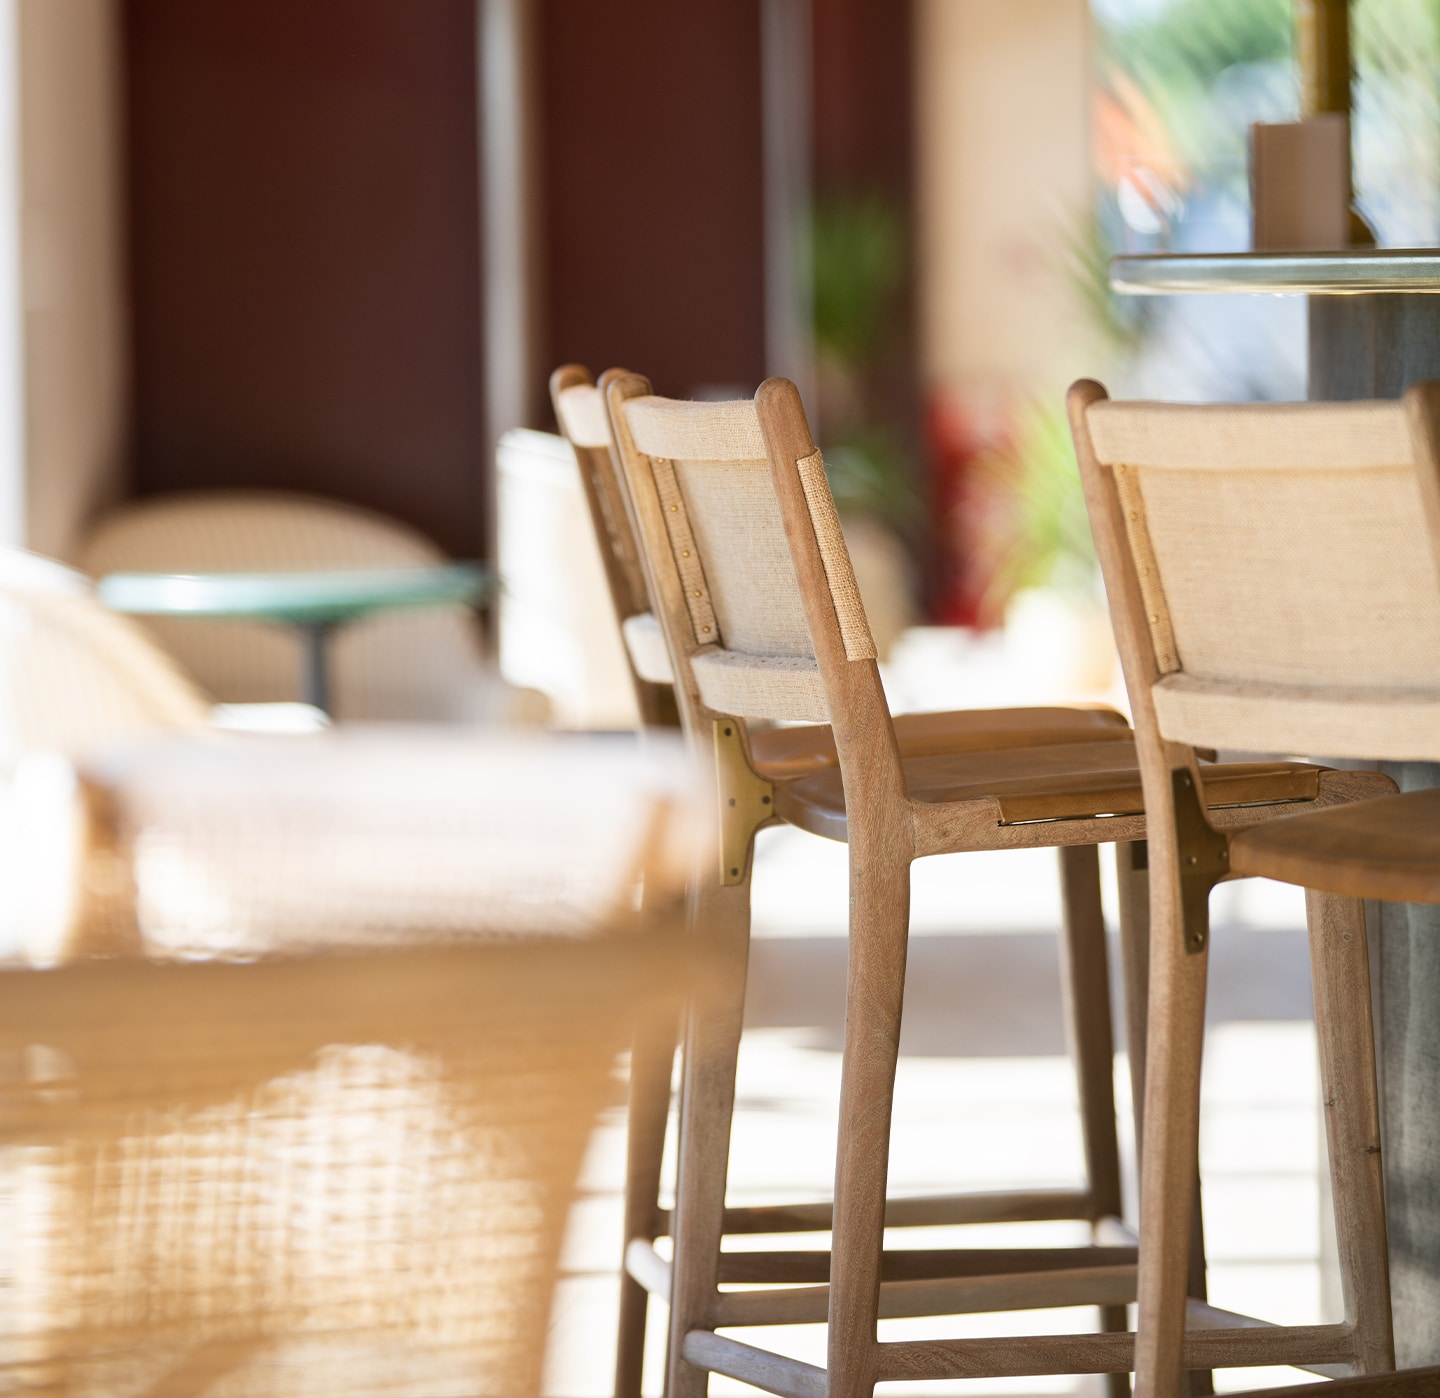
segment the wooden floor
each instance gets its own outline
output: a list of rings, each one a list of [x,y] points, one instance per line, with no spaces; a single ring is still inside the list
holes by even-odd
[[[1049,851],[950,857],[916,865],[914,930],[892,1165],[892,1193],[1076,1183],[1081,1159],[1073,1086],[1062,1048],[1054,936],[1059,904]],[[1321,1301],[1318,1106],[1301,894],[1251,880],[1216,892],[1204,1144],[1213,1301],[1228,1308],[1296,1324],[1329,1318]],[[732,1159],[732,1197],[741,1202],[824,1197],[830,1185],[844,964],[844,851],[796,831],[765,831],[756,867],[756,933],[748,1036],[742,1053],[737,1130]],[[623,1129],[618,1119],[598,1132],[567,1249],[546,1385],[552,1398],[599,1398],[609,1392],[609,1365],[596,1362],[613,1328]],[[882,1324],[884,1338],[1039,1331],[1085,1324],[1083,1311]],[[1064,1378],[885,1387],[881,1392],[1034,1396],[1097,1392]],[[985,1229],[985,1242],[1083,1242],[1070,1224]],[[1304,1380],[1289,1370],[1220,1374],[1222,1390]],[[784,1336],[796,1357],[824,1360],[820,1328],[797,1327]],[[1128,1081],[1123,1058],[1117,1058],[1117,1088],[1128,1111]],[[715,1378],[711,1394],[751,1392],[742,1385]],[[659,1393],[659,1353],[653,1355],[646,1391]],[[947,1235],[938,1231],[913,1243],[940,1243]]]

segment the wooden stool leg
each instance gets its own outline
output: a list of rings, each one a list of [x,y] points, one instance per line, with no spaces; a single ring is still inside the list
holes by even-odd
[[[1327,1140],[1342,1287],[1347,1323],[1354,1327],[1356,1367],[1362,1375],[1394,1369],[1382,1163],[1364,907],[1361,901],[1307,890],[1306,899]]]
[[[636,1238],[652,1243],[657,1235],[658,1200],[671,1096],[671,1085],[678,1026],[673,1022],[638,1032],[632,1046],[629,1081],[624,1237],[626,1246]],[[641,1398],[648,1304],[648,1291],[622,1268],[614,1392],[615,1398]]]
[[[1153,909],[1165,913],[1152,921],[1143,1145],[1141,1158],[1138,1316],[1135,1398],[1177,1398],[1183,1382],[1182,1358],[1194,1209],[1207,951],[1185,951],[1177,898],[1152,902]]]
[[[1135,1136],[1137,1146],[1143,1139],[1146,1028],[1149,998],[1149,935],[1150,921],[1148,867],[1148,847],[1145,841],[1118,843],[1115,847],[1119,926],[1119,943]]]
[[[910,902],[910,861],[884,851],[868,852],[851,843],[851,911],[845,1035],[838,1131],[828,1322],[828,1398],[871,1398],[875,1380],[878,1292],[883,1238],[893,1097],[903,999]]]
[[[1098,849],[1092,845],[1058,849],[1062,897],[1062,987],[1068,1035],[1076,1073],[1090,1204],[1095,1219],[1121,1217],[1122,1204],[1114,1093],[1114,1051],[1106,933],[1100,887]],[[1101,1328],[1108,1332],[1123,1332],[1128,1328],[1126,1308],[1122,1306],[1101,1307]],[[1107,1385],[1112,1398],[1129,1398],[1128,1374],[1111,1374]]]
[[[684,1338],[690,1330],[708,1328],[716,1296],[738,1055],[741,1033],[750,929],[750,881],[721,887],[712,876],[695,891],[695,924],[712,954],[706,960],[706,980],[690,1009],[684,1043],[675,1210],[672,1216],[673,1260],[666,1392],[669,1398],[705,1398],[709,1375],[683,1360]]]
[[[1207,1260],[1204,1237],[1202,1183],[1197,1159],[1194,1170],[1193,1198],[1187,1280],[1187,1292],[1189,1297],[1202,1301],[1208,1300]],[[1207,1398],[1215,1393],[1213,1374],[1210,1370],[1192,1370],[1187,1372],[1184,1392],[1188,1398]]]
[[[1127,1048],[1132,1091],[1134,1131],[1137,1151],[1143,1139],[1145,1088],[1147,1019],[1149,1003],[1150,913],[1147,842],[1118,843],[1115,848],[1119,914],[1119,941],[1127,1034]],[[1200,1186],[1197,1169],[1192,1215],[1188,1291],[1191,1297],[1206,1299],[1206,1257],[1204,1244]],[[1215,1391],[1211,1372],[1198,1370],[1187,1373],[1187,1398],[1204,1398]]]

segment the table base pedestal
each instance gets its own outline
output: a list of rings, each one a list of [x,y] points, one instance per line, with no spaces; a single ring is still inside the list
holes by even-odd
[[[1380,904],[1379,1038],[1388,1219],[1397,1360],[1401,1367],[1440,1363],[1440,906]],[[1440,377],[1440,295],[1392,293],[1309,297],[1310,399],[1332,401],[1400,397],[1413,382]],[[1383,766],[1404,790],[1440,787],[1440,764],[1404,763]]]

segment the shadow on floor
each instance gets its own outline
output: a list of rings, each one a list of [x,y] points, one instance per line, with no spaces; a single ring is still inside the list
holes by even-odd
[[[1064,1054],[1057,937],[1047,932],[915,937],[910,943],[902,1052],[916,1057],[999,1057]],[[748,1028],[810,1028],[815,1048],[838,1052],[841,1045],[847,942],[839,936],[756,940],[752,945],[745,1021]],[[1305,931],[1257,931],[1220,925],[1212,937],[1208,1018],[1212,1022],[1310,1019],[1312,1007]],[[1112,941],[1110,964],[1115,1003],[1119,1006],[1117,955]],[[1124,1046],[1123,1024],[1117,1026],[1117,1049]]]

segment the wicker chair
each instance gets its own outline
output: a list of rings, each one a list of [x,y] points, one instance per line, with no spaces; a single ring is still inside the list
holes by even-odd
[[[5,1144],[0,1210],[7,1239],[0,1372],[14,1389],[41,1394],[387,1395],[537,1394],[561,1231],[595,1113],[615,1099],[617,1056],[641,1019],[673,1016],[679,942],[672,932],[692,834],[664,769],[625,753],[558,744],[448,740],[431,735],[284,741],[219,736],[150,741],[81,768],[91,826],[85,933],[63,965],[0,970],[0,1118]],[[635,878],[646,881],[646,913],[634,913]]]
[[[89,746],[156,728],[199,727],[208,722],[211,706],[207,697],[137,625],[108,611],[93,598],[88,578],[46,558],[14,550],[0,550],[0,705],[0,774],[8,774],[25,753],[41,749],[76,755]]]

